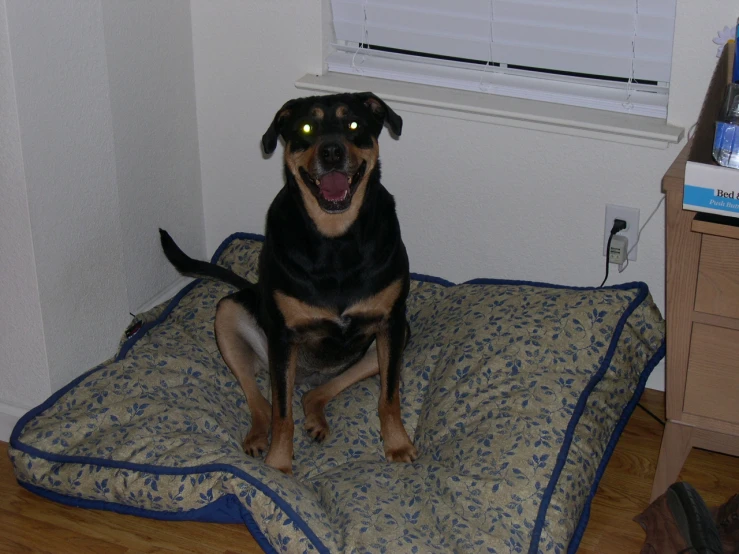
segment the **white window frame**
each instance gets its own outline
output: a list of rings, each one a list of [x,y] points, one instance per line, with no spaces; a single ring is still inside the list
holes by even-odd
[[[661,148],[680,142],[685,131],[681,128],[668,124],[665,117],[666,93],[661,100],[665,103],[652,102],[654,109],[651,114],[622,113],[625,100],[639,100],[648,113],[655,88],[666,89],[666,83],[642,87],[633,81],[626,83],[606,83],[593,79],[581,79],[558,75],[543,75],[533,78],[522,70],[477,65],[470,67],[463,63],[432,60],[430,65],[390,52],[367,52],[353,44],[336,42],[330,0],[324,0],[325,67],[322,75],[306,75],[295,83],[298,88],[314,92],[330,92],[371,90],[408,111],[535,129]],[[376,2],[379,0],[347,0],[356,3]],[[423,73],[414,79],[413,70]],[[532,78],[536,81],[536,87],[531,87]],[[581,0],[595,3],[602,0]],[[512,4],[511,0],[496,0]],[[559,3],[564,0],[544,0]],[[343,70],[335,71],[343,63]]]

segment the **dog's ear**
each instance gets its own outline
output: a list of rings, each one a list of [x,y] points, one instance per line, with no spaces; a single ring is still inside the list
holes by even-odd
[[[262,137],[262,146],[265,153],[270,154],[275,151],[279,137],[282,133],[285,123],[291,112],[294,101],[288,101],[275,115],[271,124]]]
[[[402,131],[402,118],[396,113],[382,100],[374,94],[369,92],[359,94],[363,99],[366,106],[368,106],[376,117],[385,123],[387,123],[389,128],[395,136],[400,136]]]

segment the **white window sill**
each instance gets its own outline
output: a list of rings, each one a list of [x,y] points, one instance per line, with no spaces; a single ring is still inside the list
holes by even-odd
[[[659,119],[517,98],[360,76],[334,73],[319,76],[307,74],[294,83],[296,88],[313,92],[330,93],[371,91],[401,110],[412,112],[535,130],[663,149],[680,142],[684,134],[684,129],[667,123]]]

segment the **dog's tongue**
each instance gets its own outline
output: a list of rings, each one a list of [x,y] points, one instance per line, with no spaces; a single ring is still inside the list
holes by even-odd
[[[320,190],[323,196],[328,200],[342,200],[348,192],[349,188],[348,178],[345,174],[336,171],[325,174],[320,180]]]

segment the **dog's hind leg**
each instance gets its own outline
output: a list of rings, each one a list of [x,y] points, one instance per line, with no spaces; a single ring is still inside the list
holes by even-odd
[[[379,370],[377,354],[374,342],[361,359],[338,376],[308,392],[302,397],[302,403],[305,415],[305,429],[312,438],[318,442],[323,442],[329,433],[329,427],[325,418],[324,409],[328,402],[347,388],[356,383],[367,378],[378,374]]]
[[[245,395],[252,417],[252,426],[243,443],[244,452],[252,456],[257,456],[267,450],[271,413],[270,404],[261,393],[256,382],[255,373],[257,367],[267,367],[267,340],[264,332],[258,324],[253,310],[256,305],[256,292],[250,289],[245,289],[221,300],[218,305],[215,322],[216,339],[223,359],[237,379]]]

